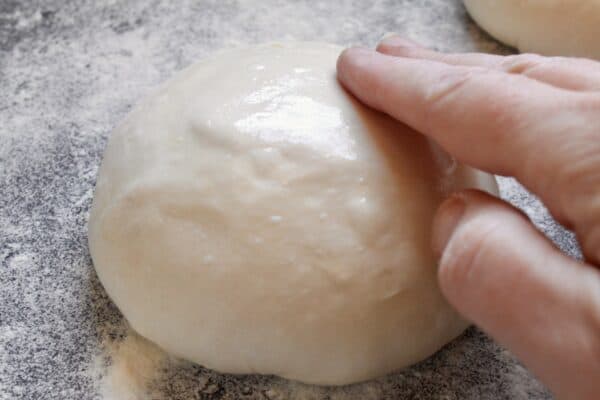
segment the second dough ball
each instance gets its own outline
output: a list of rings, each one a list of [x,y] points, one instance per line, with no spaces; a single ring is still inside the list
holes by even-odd
[[[532,52],[546,55],[563,56],[576,56],[600,59],[600,0],[463,0],[468,11],[475,21],[484,29],[499,40],[524,52]]]

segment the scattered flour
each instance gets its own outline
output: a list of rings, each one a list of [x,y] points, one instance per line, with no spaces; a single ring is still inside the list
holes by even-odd
[[[167,400],[179,397],[172,397],[173,384],[181,386],[179,392],[191,394],[190,387],[185,387],[176,375],[174,381],[168,382],[173,378],[172,371],[178,369],[196,369],[202,373],[190,382],[196,390],[209,398],[213,395],[217,395],[227,383],[227,376],[216,373],[172,357],[152,343],[128,329],[125,337],[112,340],[106,338],[103,342],[105,347],[92,361],[88,373],[94,381],[101,400]],[[250,399],[257,398],[272,400],[316,400],[320,399],[339,400],[370,400],[381,399],[381,386],[374,381],[345,387],[332,388],[309,385],[274,377],[257,377],[258,382],[266,378],[270,383],[256,390],[256,385],[241,387],[238,392]],[[169,386],[169,390],[165,390],[165,385]]]
[[[122,340],[109,343],[105,353],[100,354],[95,357],[91,369],[93,376],[99,384],[99,391],[102,400],[144,400],[149,399],[149,389],[152,381],[156,379],[159,373],[161,365],[166,362],[168,355],[156,346],[129,329],[126,337]]]
[[[498,348],[492,351],[489,346],[481,346],[481,339],[491,343],[483,334],[474,330],[468,330],[465,336],[450,344],[445,352],[438,353],[426,361],[408,369],[367,382],[341,387],[327,387],[308,385],[272,376],[250,375],[244,376],[221,374],[186,361],[170,356],[128,328],[124,332],[110,328],[100,333],[102,349],[89,367],[88,375],[93,381],[100,400],[189,400],[193,399],[296,400],[369,400],[399,398],[398,393],[412,394],[410,398],[427,399],[458,399],[453,384],[473,385],[473,380],[487,389],[471,399],[490,400],[499,398],[494,394],[507,384],[516,396],[510,398],[523,399],[541,398],[546,391],[540,384],[532,385],[529,373],[517,363],[508,351]],[[499,382],[494,368],[489,368],[491,358],[501,366],[506,379]]]

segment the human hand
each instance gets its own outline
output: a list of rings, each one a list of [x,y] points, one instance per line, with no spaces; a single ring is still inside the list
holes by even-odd
[[[535,228],[526,216],[508,203],[477,191],[470,190],[453,195],[442,204],[434,221],[433,247],[440,256],[439,281],[442,292],[456,309],[514,352],[561,399],[593,399],[600,393],[600,196],[600,63],[584,59],[546,58],[532,55],[502,56],[478,54],[441,54],[395,36],[382,40],[376,51],[354,48],[344,51],[338,61],[338,78],[345,87],[363,102],[403,122],[434,140],[459,161],[492,173],[515,177],[542,200],[556,219],[576,233],[586,261],[580,262],[566,256]]]

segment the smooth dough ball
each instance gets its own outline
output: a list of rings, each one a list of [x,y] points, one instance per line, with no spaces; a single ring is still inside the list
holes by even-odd
[[[457,164],[437,147],[403,125],[356,102],[336,81],[337,46],[314,43],[285,43],[260,46],[227,52],[187,68],[134,110],[111,136],[99,174],[89,226],[90,249],[97,272],[106,290],[135,330],[173,354],[222,372],[274,374],[301,381],[320,384],[346,384],[374,377],[425,359],[463,331],[467,325],[443,299],[436,282],[436,260],[430,249],[431,221],[436,208],[449,192],[470,186],[496,192],[494,177]]]
[[[484,29],[499,40],[524,52],[532,52],[546,55],[565,56],[576,56],[600,59],[600,0],[463,0],[468,11],[474,20]]]

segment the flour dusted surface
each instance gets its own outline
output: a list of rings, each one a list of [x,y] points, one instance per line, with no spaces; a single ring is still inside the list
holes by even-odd
[[[7,95],[0,96],[0,336],[0,399],[100,399],[99,382],[88,373],[93,359],[108,343],[123,334],[123,320],[101,287],[93,271],[87,247],[86,225],[97,169],[109,133],[137,100],[161,81],[192,62],[225,47],[284,39],[329,41],[343,45],[353,44],[374,45],[384,32],[395,31],[442,50],[507,52],[470,22],[459,0],[338,2],[314,1],[146,1],[0,0],[0,91]],[[472,329],[433,358],[405,372],[374,381],[376,398],[519,399],[550,399],[549,393],[509,355],[477,330]],[[164,399],[264,399],[263,391],[284,385],[276,378],[222,376],[186,363],[159,373],[155,383]],[[536,216],[536,221],[564,248],[576,249],[574,242],[520,186],[501,184],[503,195]],[[206,376],[210,378],[208,393],[198,390]],[[314,397],[324,399],[326,391]]]

